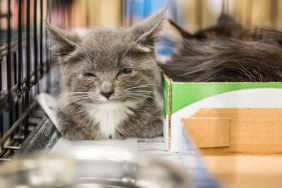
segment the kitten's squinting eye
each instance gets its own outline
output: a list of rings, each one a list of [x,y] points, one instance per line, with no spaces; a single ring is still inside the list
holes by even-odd
[[[91,78],[96,77],[96,75],[92,73],[87,72],[82,74],[84,75],[82,76],[89,78],[90,78],[93,77]]]
[[[126,69],[122,69],[118,74],[119,75],[125,75],[130,74],[134,71],[133,70],[129,68],[124,68]]]

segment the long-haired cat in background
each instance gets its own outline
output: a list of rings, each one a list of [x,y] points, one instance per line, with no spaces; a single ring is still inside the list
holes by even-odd
[[[282,32],[273,29],[257,28],[254,29],[246,28],[239,24],[231,17],[223,13],[219,19],[217,25],[199,31],[194,34],[190,34],[172,21],[170,23],[180,34],[182,38],[176,40],[177,50],[172,55],[170,61],[165,64],[160,64],[160,66],[167,75],[176,81],[191,82],[263,82],[282,81]]]
[[[134,26],[126,29],[122,28],[114,30],[105,28],[100,28],[94,29],[82,37],[65,31],[48,24],[48,28],[49,34],[54,42],[54,51],[58,56],[61,72],[61,86],[62,90],[58,101],[57,114],[62,135],[71,140],[90,140],[113,139],[121,139],[129,137],[153,137],[162,135],[163,127],[163,118],[161,80],[160,72],[156,62],[154,46],[157,35],[160,30],[165,16],[165,12],[161,12]]]

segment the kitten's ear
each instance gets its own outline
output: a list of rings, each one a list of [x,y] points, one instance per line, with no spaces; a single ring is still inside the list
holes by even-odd
[[[233,24],[237,24],[237,23],[234,18],[229,15],[225,13],[222,13],[219,17],[217,23],[218,21],[218,25],[223,25],[233,23]]]
[[[53,49],[57,55],[62,57],[63,56],[68,55],[75,50],[76,46],[80,41],[81,40],[77,34],[70,33],[61,29],[57,28],[57,27],[52,25],[48,23],[46,23],[47,28],[49,36],[53,39],[54,45],[53,44]]]
[[[168,26],[169,30],[179,33],[182,37],[186,39],[190,39],[193,38],[193,35],[186,31],[181,27],[175,23],[175,22],[170,19],[168,21]]]
[[[144,48],[145,51],[151,51],[154,47],[155,40],[160,32],[166,16],[166,10],[163,11],[152,16],[148,18],[142,22],[138,24],[133,26],[131,29],[131,31],[135,41],[140,45]]]
[[[172,50],[176,51],[181,49],[182,48],[185,41],[190,40],[194,38],[194,36],[175,23],[175,22],[170,19],[169,18],[164,27],[165,28],[162,34],[162,36],[166,41],[170,41],[165,44],[167,45],[169,44]]]

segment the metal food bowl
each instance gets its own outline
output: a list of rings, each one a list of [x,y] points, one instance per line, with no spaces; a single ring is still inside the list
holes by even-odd
[[[157,188],[188,188],[189,178],[183,169],[168,162],[155,157],[141,154],[136,154],[122,149],[110,147],[81,147],[73,148],[69,152],[57,154],[46,154],[34,155],[24,159],[15,159],[11,162],[0,166],[0,187],[7,188],[82,188]]]

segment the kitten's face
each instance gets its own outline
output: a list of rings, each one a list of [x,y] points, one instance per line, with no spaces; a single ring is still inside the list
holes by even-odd
[[[97,104],[106,103],[131,101],[133,102],[137,101],[141,102],[153,94],[156,83],[156,76],[157,64],[155,60],[154,45],[154,39],[163,19],[163,14],[159,14],[138,25],[128,29],[111,30],[102,28],[91,31],[83,37],[75,36],[50,26],[49,32],[57,42],[56,50],[61,58],[62,71],[63,75],[63,83],[68,92],[86,92],[80,95],[90,99],[88,102],[99,103]]]
[[[93,102],[100,103],[108,101],[124,101],[130,99],[137,99],[143,96],[148,97],[144,94],[144,90],[147,92],[152,91],[155,76],[154,72],[157,68],[154,56],[154,51],[150,48],[138,46],[140,44],[134,44],[134,40],[131,31],[122,30],[116,31],[101,29],[89,33],[77,48],[75,54],[65,62],[64,69],[65,75],[70,92],[90,92],[89,96]]]

